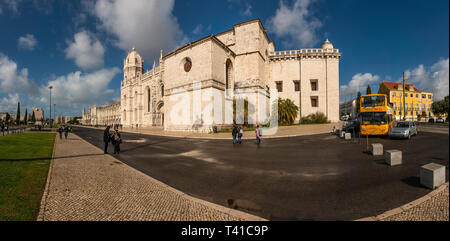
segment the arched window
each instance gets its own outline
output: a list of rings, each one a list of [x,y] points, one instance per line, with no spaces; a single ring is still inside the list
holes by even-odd
[[[226,73],[225,88],[226,90],[230,89],[230,85],[232,81],[231,82],[232,78],[232,63],[230,59],[227,59],[226,64]]]
[[[151,89],[147,88],[147,112],[150,112],[151,100],[151,95],[150,90]]]
[[[161,96],[164,96],[164,85],[161,85]]]

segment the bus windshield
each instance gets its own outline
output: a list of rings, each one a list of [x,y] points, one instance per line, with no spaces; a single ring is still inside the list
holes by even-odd
[[[361,106],[364,107],[372,107],[385,106],[385,96],[363,96],[362,99]]]
[[[387,124],[387,117],[386,112],[368,112],[364,113],[361,113],[361,120],[363,125],[382,125]]]

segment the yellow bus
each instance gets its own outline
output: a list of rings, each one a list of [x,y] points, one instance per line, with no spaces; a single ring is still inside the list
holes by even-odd
[[[361,135],[388,135],[389,131],[393,126],[393,111],[387,102],[387,96],[383,94],[372,94],[370,95],[365,95],[361,96],[360,103],[360,121],[361,125],[360,127]]]

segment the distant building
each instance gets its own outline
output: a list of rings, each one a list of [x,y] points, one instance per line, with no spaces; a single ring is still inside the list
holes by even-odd
[[[74,117],[70,116],[56,116],[54,122],[56,124],[66,124],[71,121],[74,120]]]
[[[386,94],[388,99],[388,103],[393,106],[393,112],[395,120],[403,120],[404,114],[407,120],[411,120],[416,121],[422,119],[426,119],[434,116],[432,112],[433,94],[428,92],[422,92],[413,85],[415,84],[405,84],[404,97],[403,99],[403,83],[385,82],[381,82],[378,94]]]
[[[354,99],[347,101],[343,103],[339,104],[339,110],[340,116],[348,115],[348,116],[356,118],[359,112],[359,107],[357,104],[357,98],[354,98]]]

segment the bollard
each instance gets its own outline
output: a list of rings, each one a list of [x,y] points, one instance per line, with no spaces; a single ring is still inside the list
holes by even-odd
[[[440,186],[445,183],[445,166],[434,163],[430,163],[426,165],[425,165],[420,168],[420,183],[425,186],[431,189],[433,189]]]
[[[371,145],[371,154],[374,156],[378,156],[383,155],[383,145],[379,143],[375,143]]]
[[[398,150],[387,150],[385,154],[385,160],[387,164],[391,166],[400,165],[402,164],[402,151]]]

